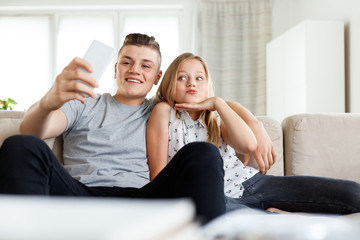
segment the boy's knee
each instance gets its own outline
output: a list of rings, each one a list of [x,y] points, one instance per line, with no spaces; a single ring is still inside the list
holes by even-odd
[[[7,148],[12,148],[21,149],[23,145],[24,146],[28,147],[31,146],[45,143],[39,138],[34,136],[28,135],[24,135],[20,134],[18,135],[14,135],[7,138],[3,143],[2,147]]]
[[[34,136],[28,135],[14,135],[7,138],[3,143],[1,147],[0,155],[1,159],[1,164],[7,164],[10,168],[10,165],[17,165],[27,163],[27,158],[32,155],[39,150],[47,148],[47,144],[39,138]]]
[[[187,144],[183,147],[183,148],[189,151],[194,151],[206,153],[210,153],[215,154],[219,153],[219,152],[216,146],[210,143],[206,142],[192,142]]]
[[[218,164],[222,167],[222,159],[219,151],[217,147],[214,145],[210,143],[206,142],[193,142],[188,144],[183,147],[186,152],[196,158],[196,162],[202,164],[204,163],[212,165],[214,164]]]

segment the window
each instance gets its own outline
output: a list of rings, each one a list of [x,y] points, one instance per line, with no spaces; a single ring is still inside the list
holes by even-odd
[[[179,18],[176,13],[168,12],[167,13],[149,12],[151,13],[143,14],[140,16],[136,14],[131,14],[127,13],[124,17],[124,29],[123,33],[121,37],[121,43],[125,37],[129,33],[134,32],[138,32],[147,34],[150,36],[154,36],[160,45],[160,49],[162,53],[162,64],[161,68],[164,73],[171,61],[179,55]],[[153,87],[151,91],[149,92],[148,97],[153,96],[156,92],[158,85]],[[166,49],[166,52],[161,50]]]
[[[40,96],[44,95],[51,85],[48,80],[51,76],[50,72],[49,37],[49,16],[23,16],[21,17],[0,17],[0,64],[1,68],[0,75],[0,99],[11,97],[19,103],[14,109],[21,110],[27,109],[30,105],[38,100]]]
[[[19,103],[13,109],[18,110],[27,109],[42,97],[51,86],[56,77],[69,62],[76,56],[82,57],[85,53],[92,40],[97,39],[117,49],[121,46],[124,38],[129,32],[139,32],[154,36],[159,43],[162,51],[163,59],[161,70],[165,71],[170,62],[181,52],[188,51],[184,46],[191,46],[192,38],[181,32],[189,22],[184,12],[185,5],[154,5],[148,4],[142,8],[141,5],[131,6],[116,5],[115,7],[104,7],[96,11],[90,6],[79,6],[75,8],[67,7],[15,7],[8,8],[0,7],[0,63],[2,67],[0,74],[1,85],[0,90],[0,99],[11,97]],[[99,82],[100,88],[96,90],[100,93],[107,92],[114,94],[117,87],[114,78],[114,66],[116,59],[114,58]],[[150,97],[155,94],[157,88],[155,86],[147,97]]]
[[[110,46],[115,47],[114,42],[114,15],[94,15],[91,13],[84,15],[60,15],[58,21],[57,52],[56,72],[60,73],[65,66],[76,56],[82,57],[94,39],[98,40]],[[108,92],[113,94],[116,86],[114,79],[114,71],[115,57],[113,62],[108,66],[101,79],[99,82],[99,88],[95,90],[100,93]]]

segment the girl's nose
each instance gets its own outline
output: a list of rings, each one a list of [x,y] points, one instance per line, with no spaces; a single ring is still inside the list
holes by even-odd
[[[187,82],[187,85],[188,87],[195,86],[195,81],[191,79],[190,78]]]

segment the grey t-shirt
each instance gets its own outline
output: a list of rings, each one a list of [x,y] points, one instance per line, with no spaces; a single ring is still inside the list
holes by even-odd
[[[141,187],[149,182],[149,171],[146,154],[146,143],[145,134],[147,121],[156,101],[146,99],[140,106],[129,106],[119,103],[109,94],[98,95],[97,99],[87,98],[85,104],[75,100],[65,104],[61,109],[66,114],[68,122],[67,127],[63,135],[64,143],[64,149],[63,153],[64,161],[64,166],[73,177],[88,186],[98,186]]]

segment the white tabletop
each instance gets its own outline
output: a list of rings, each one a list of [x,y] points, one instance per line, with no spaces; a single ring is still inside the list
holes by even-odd
[[[9,196],[5,195],[0,195],[0,239],[25,239],[29,240],[34,239],[38,240],[67,239],[105,240],[122,239],[130,240],[134,239],[168,239],[172,232],[179,232],[182,228],[186,228],[190,235],[195,237],[198,225],[194,223],[195,210],[191,201],[185,199],[177,200],[149,200],[94,198],[52,197]]]

